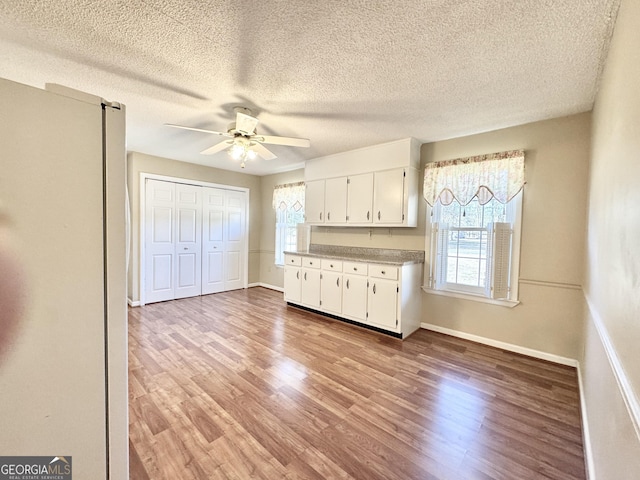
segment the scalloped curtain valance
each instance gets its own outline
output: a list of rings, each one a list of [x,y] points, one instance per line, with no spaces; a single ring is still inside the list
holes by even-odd
[[[305,195],[305,186],[304,182],[296,182],[298,183],[293,183],[278,185],[274,186],[273,199],[273,208],[276,209],[286,210],[290,208],[297,212],[304,207]]]
[[[450,205],[455,199],[462,205],[466,205],[476,197],[482,206],[494,198],[501,203],[505,204],[521,191],[525,182],[524,177],[524,150],[513,150],[504,152],[451,160],[428,163],[425,168],[424,187],[423,192],[426,200],[432,207],[439,199],[442,205]]]

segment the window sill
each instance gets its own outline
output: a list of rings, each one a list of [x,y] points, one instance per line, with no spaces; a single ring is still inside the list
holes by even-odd
[[[444,296],[474,301],[477,302],[513,308],[521,302],[518,301],[491,299],[483,296],[466,293],[441,290],[436,290],[423,286],[422,290],[429,294]]]

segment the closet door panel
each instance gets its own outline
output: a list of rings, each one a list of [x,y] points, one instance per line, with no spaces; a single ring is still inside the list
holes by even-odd
[[[175,259],[175,183],[167,182],[148,179],[146,184],[145,199],[145,302],[149,303],[174,299],[175,294],[174,281]]]
[[[209,294],[224,291],[224,271],[225,267],[224,248],[225,218],[226,200],[225,190],[208,187],[204,187],[203,224],[203,254],[206,259],[203,266],[202,294]]]
[[[224,247],[225,255],[225,290],[230,290],[244,288],[245,284],[244,274],[245,270],[245,257],[244,252],[246,248],[246,196],[245,192],[226,191],[227,205],[226,214],[225,237],[225,243]]]
[[[176,275],[175,298],[182,298],[200,295],[201,291],[202,238],[202,187],[180,184],[176,184]]]

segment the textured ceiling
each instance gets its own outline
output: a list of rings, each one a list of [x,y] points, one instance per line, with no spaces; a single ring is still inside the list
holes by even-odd
[[[213,156],[198,155],[200,151],[220,141],[222,137],[167,128],[165,122],[225,131],[236,105],[251,107],[260,120],[259,133],[310,138],[311,149],[268,146],[279,158],[269,161],[258,160],[248,163],[244,172],[261,175],[301,167],[306,159],[411,136],[424,143],[591,110],[619,0],[320,0],[316,1],[110,0],[0,0],[0,76],[42,88],[45,83],[59,83],[127,105],[127,149],[231,170],[241,170],[223,151]]]

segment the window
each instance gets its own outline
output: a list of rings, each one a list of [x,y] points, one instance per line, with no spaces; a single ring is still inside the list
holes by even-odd
[[[424,289],[434,293],[448,294],[510,305],[517,304],[517,278],[519,257],[522,193],[524,182],[524,151],[510,151],[500,153],[427,164],[425,171],[424,195],[429,205],[431,233],[427,240],[427,255],[429,259],[429,276]]]
[[[304,222],[304,209],[305,193],[304,182],[298,182],[298,183],[278,185],[274,188],[273,201],[273,206],[276,213],[275,265],[284,265],[284,251],[296,250],[298,241],[297,234],[297,225]]]
[[[483,296],[494,299],[509,300],[517,300],[517,291],[511,287],[517,275],[518,251],[520,227],[521,193],[505,205],[500,203],[494,198],[482,206],[476,197],[469,204],[462,206],[457,200],[446,206],[439,201],[432,208],[431,223],[430,271],[429,280],[430,287],[436,290]]]

